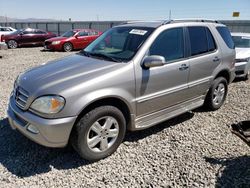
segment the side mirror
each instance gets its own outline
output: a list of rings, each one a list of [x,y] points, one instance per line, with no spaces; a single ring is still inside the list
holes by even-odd
[[[79,35],[75,35],[75,38],[78,39]]]
[[[165,58],[163,56],[154,55],[146,57],[143,61],[143,64],[142,64],[144,68],[149,68],[154,67],[163,66],[165,62]]]

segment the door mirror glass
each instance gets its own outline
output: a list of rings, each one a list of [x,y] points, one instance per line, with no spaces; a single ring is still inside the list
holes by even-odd
[[[143,65],[142,63],[143,68],[148,68],[146,69],[153,67],[163,66],[165,62],[165,58],[163,56],[153,55],[151,56],[146,57],[143,61]]]

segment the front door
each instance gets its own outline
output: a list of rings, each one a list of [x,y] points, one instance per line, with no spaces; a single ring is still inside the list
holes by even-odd
[[[159,55],[165,57],[166,62],[164,66],[158,67],[153,67],[148,69],[144,69],[140,66],[136,66],[136,92],[137,100],[136,98],[137,108],[137,116],[141,117],[146,115],[166,108],[188,100],[185,95],[188,91],[189,62],[185,57],[184,37],[183,28],[171,28],[173,29],[168,29],[159,34],[151,46],[148,52],[148,55]]]

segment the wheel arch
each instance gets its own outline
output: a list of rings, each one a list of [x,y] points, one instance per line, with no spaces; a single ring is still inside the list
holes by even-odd
[[[85,106],[80,112],[77,117],[76,122],[78,122],[81,117],[88,112],[97,107],[108,105],[113,106],[119,109],[123,114],[126,121],[127,130],[128,128],[129,130],[132,125],[133,118],[132,120],[131,116],[131,110],[127,103],[123,100],[120,98],[113,96],[109,96],[111,97],[106,97],[97,99],[93,101],[92,101]]]
[[[224,69],[225,70],[220,70],[222,71],[218,72],[214,78],[215,79],[219,77],[224,77],[227,81],[228,85],[230,82],[230,74],[228,70]]]

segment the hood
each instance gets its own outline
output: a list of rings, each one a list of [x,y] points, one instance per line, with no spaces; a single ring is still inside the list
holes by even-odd
[[[249,58],[250,56],[250,48],[237,48],[235,49],[236,51],[236,59],[242,59]]]
[[[65,89],[75,86],[84,82],[95,78],[109,72],[117,66],[122,66],[123,63],[119,63],[90,58],[83,56],[84,55],[75,54],[43,65],[32,69],[27,71],[20,75],[18,80],[18,84],[29,93],[33,95],[58,94]]]
[[[60,41],[68,39],[69,38],[63,37],[55,37],[51,38],[45,41],[53,42],[54,41]]]

